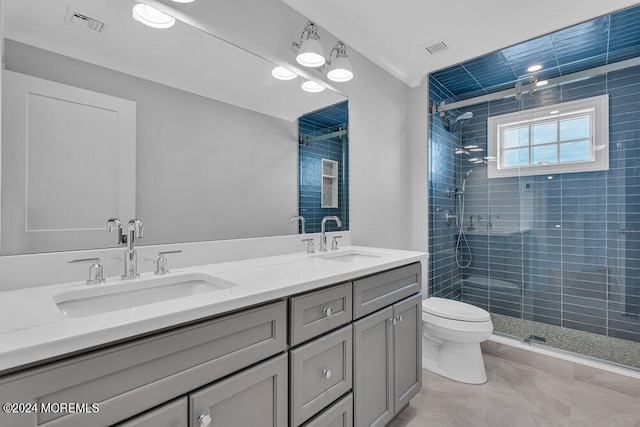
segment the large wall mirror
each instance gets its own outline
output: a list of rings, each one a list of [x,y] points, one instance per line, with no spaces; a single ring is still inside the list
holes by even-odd
[[[300,141],[298,118],[334,105],[345,105],[346,97],[329,89],[317,94],[301,91],[302,78],[288,83],[272,78],[273,63],[178,20],[170,29],[152,29],[132,19],[134,0],[3,0],[4,50],[1,172],[0,247],[1,255],[113,247],[116,238],[104,230],[109,217],[119,217],[124,223],[135,216],[144,222],[145,235],[140,244],[159,244],[297,234],[299,229],[289,224],[290,217],[299,213],[299,151]]]

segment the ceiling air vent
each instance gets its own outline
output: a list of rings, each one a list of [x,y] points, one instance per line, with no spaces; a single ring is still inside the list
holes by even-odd
[[[447,44],[444,39],[440,39],[435,41],[434,41],[427,44],[423,46],[426,51],[430,54],[432,55],[436,55],[441,53],[449,49],[449,48]]]
[[[91,17],[84,13],[79,11],[73,7],[69,6],[66,13],[65,17],[64,22],[93,33],[100,34],[104,32],[106,26],[104,21],[99,20]]]

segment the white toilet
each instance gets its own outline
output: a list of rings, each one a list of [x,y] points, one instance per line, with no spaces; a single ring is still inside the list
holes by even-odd
[[[480,346],[480,342],[487,340],[493,331],[493,326],[490,315],[487,311],[469,304],[453,300],[435,297],[431,297],[423,300],[422,305],[423,334],[422,338],[423,356],[422,367],[427,370],[457,381],[474,384],[481,384],[486,382],[487,378]]]

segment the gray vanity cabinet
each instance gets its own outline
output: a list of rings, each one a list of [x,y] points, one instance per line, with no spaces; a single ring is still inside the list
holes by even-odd
[[[0,378],[0,402],[35,402],[54,405],[61,402],[76,402],[82,404],[99,403],[99,411],[56,411],[15,414],[0,413],[0,426],[23,427],[78,427],[107,426],[120,422],[264,360],[286,350],[286,302],[280,301],[189,325],[42,366]]]
[[[211,426],[238,427],[287,427],[287,405],[288,387],[287,372],[288,366],[286,353],[275,358],[192,393],[188,396],[191,416],[189,427],[200,427],[200,416],[211,416]]]
[[[353,322],[354,344],[354,426],[359,427],[384,426],[409,403],[409,400],[421,389],[421,318],[420,267],[418,263],[376,275],[354,282],[354,304],[361,304],[354,308],[354,312],[366,315]]]
[[[159,407],[142,414],[124,422],[118,424],[112,427],[188,427],[188,400],[186,396],[183,397],[167,403]]]

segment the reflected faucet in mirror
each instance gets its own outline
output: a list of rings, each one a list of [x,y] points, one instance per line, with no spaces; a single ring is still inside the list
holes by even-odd
[[[295,216],[292,216],[290,219],[289,225],[292,225],[296,220],[300,221],[301,227],[301,234],[305,234],[305,220],[303,216],[299,215]]]
[[[325,225],[327,221],[331,221],[331,220],[336,222],[338,227],[340,228],[342,227],[342,223],[340,219],[336,216],[327,216],[322,219],[321,225],[320,248],[320,252],[324,252],[328,251],[327,244],[327,240],[325,232]]]
[[[126,280],[139,278],[139,274],[137,271],[137,252],[135,249],[135,239],[144,237],[144,228],[141,220],[137,219],[131,219],[128,223],[128,233],[126,237],[127,249],[124,255],[124,274],[120,277]]]

